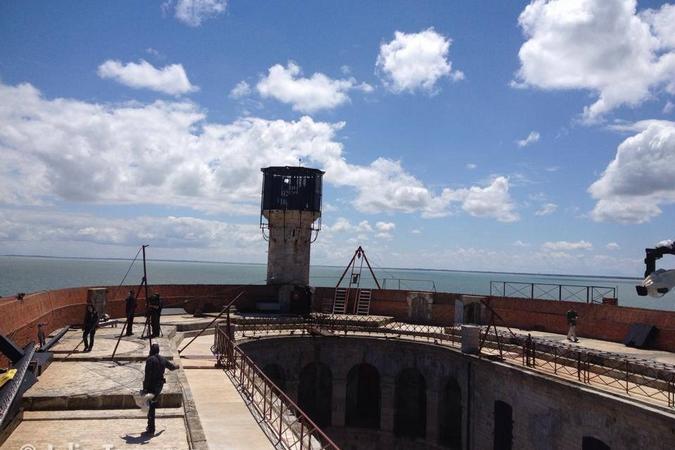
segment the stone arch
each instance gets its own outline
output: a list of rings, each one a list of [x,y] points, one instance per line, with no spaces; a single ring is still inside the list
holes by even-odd
[[[426,438],[426,383],[423,375],[415,367],[401,370],[396,378],[395,389],[395,402],[394,433],[398,436],[413,438]]]
[[[497,399],[494,404],[494,450],[512,450],[513,432],[513,428],[512,409],[511,405],[506,402]]]
[[[329,426],[331,422],[332,394],[332,374],[330,369],[323,363],[316,361],[308,364],[303,368],[299,376],[298,393],[298,404],[303,411],[319,426]]]
[[[380,427],[380,407],[381,403],[380,376],[378,370],[372,365],[365,363],[354,365],[347,374],[346,403],[346,407],[345,422],[346,426],[369,428],[376,429]]]
[[[286,388],[286,380],[285,373],[282,367],[278,364],[274,363],[271,363],[264,366],[262,370],[265,375],[279,388],[284,392]]]
[[[456,379],[452,377],[448,379],[441,392],[439,407],[439,443],[451,449],[462,449],[462,398],[461,389]]]
[[[582,450],[610,450],[610,447],[606,443],[601,440],[594,437],[588,436],[583,436],[582,441]]]

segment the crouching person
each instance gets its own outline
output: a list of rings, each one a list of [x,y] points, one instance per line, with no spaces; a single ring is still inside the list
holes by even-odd
[[[150,354],[146,361],[145,370],[145,375],[143,383],[143,390],[154,395],[153,399],[149,402],[148,417],[148,423],[146,431],[147,434],[155,434],[155,412],[159,399],[160,394],[166,381],[164,377],[165,369],[174,370],[177,368],[174,364],[159,354],[159,345],[155,343],[151,345]]]

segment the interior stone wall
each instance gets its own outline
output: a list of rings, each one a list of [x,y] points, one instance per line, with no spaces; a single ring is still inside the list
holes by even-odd
[[[520,368],[463,354],[456,350],[435,345],[373,338],[337,337],[285,337],[263,339],[242,343],[242,349],[259,365],[278,364],[285,373],[286,390],[291,398],[297,399],[298,373],[309,363],[319,361],[329,365],[333,374],[332,425],[327,431],[346,448],[440,448],[438,412],[440,393],[450,376],[458,382],[462,397],[462,448],[479,450],[493,448],[494,432],[494,403],[498,400],[508,403],[513,409],[513,449],[580,449],[583,437],[588,436],[602,440],[614,450],[642,448],[670,450],[675,447],[675,411],[650,406],[552,377],[530,372]],[[363,362],[376,366],[380,374],[381,398],[381,421],[379,430],[348,430],[344,428],[345,416],[346,376],[351,367]],[[412,442],[396,438],[393,433],[395,380],[398,373],[410,367],[418,369],[427,382],[427,418],[426,439]]]

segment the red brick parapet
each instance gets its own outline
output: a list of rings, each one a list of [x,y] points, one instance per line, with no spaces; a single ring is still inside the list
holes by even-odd
[[[504,322],[496,324],[531,330],[538,330],[565,334],[567,330],[565,312],[573,307],[579,315],[577,331],[579,336],[617,342],[621,342],[634,322],[654,325],[660,330],[654,345],[657,349],[675,352],[675,312],[574,302],[496,297],[485,297]],[[0,333],[8,336],[21,346],[36,340],[38,323],[45,321],[47,334],[66,325],[78,325],[82,323],[89,287],[79,287],[27,294],[22,300],[11,297],[0,298]],[[241,290],[245,288],[245,294],[236,304],[240,310],[253,310],[258,301],[276,302],[277,292],[276,287],[263,285],[158,285],[149,287],[151,293],[157,292],[162,296],[165,307],[182,307],[191,313],[198,309],[205,311],[218,311]],[[410,321],[409,291],[395,290],[373,290],[370,313],[375,315],[392,316],[397,320]],[[437,325],[448,325],[453,324],[455,301],[462,298],[462,294],[446,293],[425,293],[432,298],[430,319],[425,322]],[[130,288],[135,290],[137,286],[105,286],[107,290],[107,312],[113,318],[124,317],[124,301]],[[318,287],[315,291],[313,305],[314,311],[320,311],[323,303],[332,303],[334,289]],[[144,310],[144,293],[142,289],[137,312],[141,314]],[[353,297],[348,305],[348,312],[353,311],[355,301]],[[6,361],[0,360],[0,366],[6,366]]]

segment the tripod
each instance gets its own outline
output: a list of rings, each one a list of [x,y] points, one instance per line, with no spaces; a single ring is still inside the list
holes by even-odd
[[[147,311],[149,298],[148,295],[147,270],[146,265],[146,254],[145,249],[150,245],[142,245],[141,249],[138,251],[142,251],[143,259],[143,275],[142,280],[138,287],[136,291],[135,297],[137,298],[141,291],[141,288],[144,288],[145,297],[146,301],[146,309]],[[111,358],[114,362],[116,352],[122,337],[125,333],[127,327],[127,323],[125,322],[120,334],[118,337],[115,347],[112,354]],[[148,325],[149,315],[146,319],[146,326]],[[150,345],[152,345],[152,338],[153,337],[149,336],[150,340]],[[144,334],[146,328],[144,326]],[[129,269],[131,269],[131,265]]]

